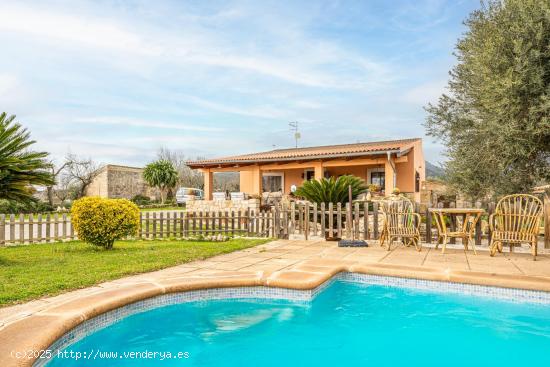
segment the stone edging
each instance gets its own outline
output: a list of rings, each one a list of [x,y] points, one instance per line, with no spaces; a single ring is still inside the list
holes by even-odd
[[[542,277],[491,274],[478,272],[431,269],[420,267],[379,264],[367,264],[353,261],[316,259],[297,265],[294,269],[265,274],[261,272],[226,272],[214,275],[190,276],[171,279],[165,279],[154,282],[142,281],[103,291],[72,300],[37,313],[8,325],[0,333],[0,366],[32,366],[34,358],[16,360],[11,351],[38,351],[46,349],[53,344],[66,333],[85,321],[123,306],[150,298],[166,294],[214,288],[249,287],[261,286],[303,290],[312,290],[326,282],[339,273],[343,272],[469,284],[497,287],[550,292],[550,279]]]

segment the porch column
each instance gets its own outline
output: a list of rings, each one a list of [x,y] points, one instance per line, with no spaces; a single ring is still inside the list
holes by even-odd
[[[323,166],[322,162],[316,162],[314,166],[314,176],[315,180],[320,180],[324,177]]]
[[[259,166],[255,166],[252,170],[251,172],[252,178],[252,190],[251,194],[260,195],[261,197],[262,193],[262,172]]]
[[[204,186],[204,190],[205,200],[212,200],[213,198],[213,172],[209,169],[203,169]]]
[[[390,155],[388,158],[385,163],[385,194],[386,196],[391,194],[393,189],[395,188],[396,175],[394,169],[395,165]]]

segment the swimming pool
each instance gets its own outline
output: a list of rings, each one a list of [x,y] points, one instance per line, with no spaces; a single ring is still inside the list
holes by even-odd
[[[55,357],[48,366],[246,366],[336,366],[346,364],[378,366],[535,366],[548,366],[550,362],[550,305],[508,301],[463,294],[341,281],[336,281],[320,292],[313,300],[247,299],[206,300],[170,305],[131,315],[89,335],[64,350],[81,353],[81,359]]]

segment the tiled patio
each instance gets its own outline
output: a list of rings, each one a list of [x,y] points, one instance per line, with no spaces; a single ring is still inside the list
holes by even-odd
[[[9,358],[9,351],[15,348],[45,348],[59,336],[82,321],[109,310],[134,301],[166,293],[202,288],[259,285],[306,289],[315,287],[341,271],[404,277],[550,291],[550,254],[541,254],[535,262],[528,253],[505,253],[490,257],[487,251],[478,251],[478,255],[458,249],[448,249],[445,255],[439,250],[426,247],[420,253],[411,247],[395,246],[390,252],[373,242],[369,248],[339,248],[335,242],[315,241],[278,240],[260,246],[137,276],[133,276],[52,297],[0,309],[0,365],[5,366],[22,363]]]

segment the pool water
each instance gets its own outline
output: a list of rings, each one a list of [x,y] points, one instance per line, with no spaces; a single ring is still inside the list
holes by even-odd
[[[79,360],[56,357],[47,366],[228,366],[338,366],[347,365],[370,366],[515,366],[550,366],[550,305],[514,303],[486,298],[336,281],[311,302],[297,302],[274,300],[217,300],[186,303],[164,307],[130,316],[77,342],[65,350],[75,352],[110,351],[119,353],[118,358]],[[187,358],[181,355],[172,359],[122,358],[119,354],[131,352],[169,352],[174,356],[178,353],[188,352]]]

